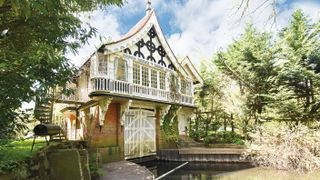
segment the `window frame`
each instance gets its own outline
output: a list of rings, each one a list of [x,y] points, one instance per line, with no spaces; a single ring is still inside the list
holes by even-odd
[[[133,63],[133,78],[132,76],[133,80],[133,83],[136,84],[140,85],[141,81],[140,76],[141,78],[140,74],[141,75],[140,73],[141,69],[141,65],[136,63]]]
[[[108,57],[107,59],[105,55],[98,55],[98,64],[99,62],[98,67],[98,74],[101,75],[107,75],[108,73]]]
[[[116,56],[115,58],[114,56],[114,74],[115,80],[123,81],[127,82],[128,80],[128,61],[125,59],[121,57]],[[119,71],[119,67],[121,68],[119,64],[119,60],[123,61],[123,63],[124,63],[122,68],[123,72],[122,76],[120,76]]]
[[[150,84],[149,79],[150,74],[149,73],[149,68],[144,66],[141,66],[141,85],[147,87],[149,87]]]
[[[162,90],[166,90],[166,76],[165,72],[159,72],[159,88]]]

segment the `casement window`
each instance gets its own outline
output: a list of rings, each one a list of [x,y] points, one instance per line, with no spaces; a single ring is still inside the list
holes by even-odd
[[[107,59],[104,55],[100,55],[98,54],[99,65],[98,68],[98,74],[101,75],[107,75]]]
[[[149,86],[149,69],[146,67],[142,66],[142,85],[145,86]]]
[[[182,79],[181,82],[181,92],[182,94],[186,94],[187,88],[187,82],[186,81]]]
[[[165,73],[163,72],[159,72],[159,79],[160,89],[165,90],[166,88],[165,77]]]
[[[116,57],[114,61],[115,76],[117,80],[126,81],[127,81],[128,77],[128,68],[127,61],[122,58]]]
[[[158,79],[157,72],[156,70],[151,70],[151,87],[153,88],[157,88],[158,84],[156,83],[158,83]]]
[[[191,82],[187,82],[186,85],[186,91],[187,95],[192,96],[193,95],[192,92],[192,83]]]
[[[135,63],[133,65],[133,83],[136,84],[140,84],[140,65]]]

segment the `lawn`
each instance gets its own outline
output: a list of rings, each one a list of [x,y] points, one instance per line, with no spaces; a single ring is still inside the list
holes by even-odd
[[[20,161],[32,156],[33,155],[41,148],[45,146],[45,141],[41,140],[36,140],[36,142],[33,150],[31,153],[32,140],[30,139],[31,140],[26,140],[14,141],[10,143],[4,145],[0,145],[0,172],[9,170],[15,167],[17,164],[16,162]]]

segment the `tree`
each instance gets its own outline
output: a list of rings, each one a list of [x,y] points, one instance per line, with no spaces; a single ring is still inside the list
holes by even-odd
[[[225,52],[219,52],[214,61],[218,68],[224,73],[228,75],[237,82],[243,95],[245,95],[247,100],[246,104],[249,110],[250,110],[249,115],[253,117],[258,123],[266,106],[270,100],[269,92],[272,87],[270,80],[274,73],[273,64],[273,53],[271,39],[271,35],[267,33],[259,33],[252,25],[248,25],[245,30],[245,33],[243,34],[229,46]]]
[[[284,120],[299,122],[306,122],[315,120],[320,117],[318,111],[320,107],[319,99],[320,71],[320,43],[319,39],[320,31],[320,26],[319,22],[315,23],[310,23],[307,18],[300,9],[293,13],[289,26],[285,28],[281,31],[279,36],[280,38],[277,44],[277,57],[276,62],[277,64],[276,69],[278,73],[273,82],[279,87],[274,91],[274,95],[276,98],[273,108],[277,109],[276,113]]]
[[[204,133],[200,136],[207,136],[209,130],[215,130],[219,128],[221,123],[221,118],[226,117],[223,108],[221,99],[223,98],[224,92],[223,94],[224,83],[222,83],[221,75],[218,71],[214,71],[209,67],[208,69],[208,64],[202,63],[200,72],[202,77],[204,81],[202,85],[197,92],[197,99],[196,103],[198,104],[199,110],[196,121],[197,121],[197,129],[202,128]]]
[[[0,80],[0,137],[9,134],[3,131],[7,127],[14,125],[17,120],[18,115],[17,111],[23,102],[28,102],[35,99],[35,97],[44,97],[50,88],[57,86],[65,87],[66,82],[71,81],[75,68],[64,55],[68,51],[76,52],[77,48],[86,43],[89,38],[95,35],[95,29],[90,26],[84,26],[81,21],[77,16],[80,12],[91,11],[97,8],[102,8],[110,4],[121,5],[123,0],[71,0],[67,1],[47,0],[23,0],[19,1],[9,0],[0,0]]]

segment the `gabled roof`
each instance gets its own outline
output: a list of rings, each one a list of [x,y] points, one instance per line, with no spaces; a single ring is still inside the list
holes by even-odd
[[[153,9],[146,13],[146,14],[126,35],[122,38],[120,40],[103,45],[100,49],[100,51],[104,51],[106,55],[107,54],[122,51],[127,48],[135,44],[144,37],[144,36],[153,26],[157,33],[159,40],[163,47],[166,52],[167,55],[178,72],[179,72],[185,77],[187,77],[187,75],[178,61],[167,41],[159,24],[155,11]]]
[[[130,29],[128,33],[123,36],[120,40],[102,45],[98,50],[100,52],[104,52],[104,54],[110,54],[118,52],[123,51],[127,48],[134,45],[143,38],[146,33],[153,27],[157,34],[160,42],[165,50],[168,57],[178,72],[180,72],[182,76],[186,77],[192,77],[194,83],[202,83],[203,81],[199,74],[193,65],[188,57],[184,58],[180,63],[173,52],[168,43],[159,24],[155,11],[152,8],[149,12],[148,10],[146,14],[133,28]],[[83,64],[87,64],[92,56]],[[184,67],[181,63],[188,66]],[[184,68],[190,69],[189,71]]]
[[[203,84],[203,80],[201,76],[193,64],[188,56],[186,56],[180,63],[181,65],[188,74],[189,75],[192,77],[194,84],[201,83],[199,84]]]
[[[147,14],[133,27],[124,35],[121,39],[114,42],[108,43],[104,45],[109,45],[113,44],[118,43],[127,39],[128,39],[138,33],[146,24],[149,20],[152,15],[153,13],[154,15],[154,11],[152,10],[151,12]]]

